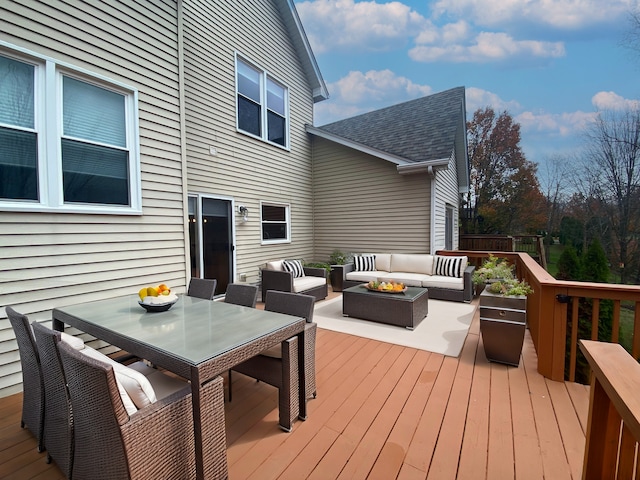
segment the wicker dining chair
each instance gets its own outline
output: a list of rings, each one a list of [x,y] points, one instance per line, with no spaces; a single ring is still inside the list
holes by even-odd
[[[214,298],[217,283],[217,279],[204,279],[192,277],[190,280],[187,292],[187,296],[195,297],[210,300]]]
[[[30,327],[28,317],[15,311],[12,307],[7,306],[5,309],[15,335],[18,346],[22,372],[23,394],[23,400],[21,422],[21,427],[29,429],[36,438],[38,442],[37,448],[40,453],[44,450],[43,435],[45,408],[43,375],[40,358],[35,338]]]
[[[50,329],[37,322],[33,322],[32,327],[36,340],[42,366],[45,396],[44,442],[47,452],[47,464],[53,459],[66,478],[72,478],[73,448],[73,418],[69,393],[57,345],[61,340],[62,336],[61,332]]]
[[[258,294],[258,288],[257,286],[246,284],[232,283],[227,285],[227,287],[224,302],[247,307],[255,308],[256,306]]]
[[[299,412],[299,402],[297,384],[297,349],[296,336],[286,342],[288,346],[287,351],[283,350],[281,343],[233,367],[233,371],[239,372],[278,388],[279,394],[280,427],[288,431]],[[305,369],[305,398],[316,398],[315,360],[315,349],[317,324],[313,322],[313,314],[315,297],[308,295],[269,290],[266,294],[264,310],[306,318],[304,351]],[[292,405],[291,411],[287,411],[286,405]],[[229,382],[230,397],[231,399],[231,382]]]
[[[193,416],[191,388],[187,387],[140,409],[131,415],[127,413],[120,394],[112,365],[81,353],[64,342],[59,342],[58,346],[69,388],[74,418],[74,445],[73,478],[89,478],[93,480],[130,479],[192,479],[196,476]],[[227,478],[226,442],[222,377],[217,377],[200,389],[203,446],[202,453],[205,478]]]

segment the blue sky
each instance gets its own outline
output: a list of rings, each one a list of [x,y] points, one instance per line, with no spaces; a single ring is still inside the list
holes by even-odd
[[[599,109],[617,109],[636,104],[640,98],[640,56],[634,56],[623,44],[630,25],[629,12],[638,10],[640,0],[445,0],[389,2],[342,0],[296,0],[296,6],[330,94],[330,99],[315,105],[315,125],[320,125],[458,86],[466,86],[466,103],[468,120],[478,108],[490,106],[498,112],[507,110],[521,126],[522,145],[526,158],[542,165],[550,156],[574,154],[583,142],[582,132]]]

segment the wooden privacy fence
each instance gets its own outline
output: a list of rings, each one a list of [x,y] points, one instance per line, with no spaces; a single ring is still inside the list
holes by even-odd
[[[587,299],[593,305],[591,318],[586,320],[590,324],[591,340],[598,340],[598,332],[600,324],[599,307],[602,301],[611,299],[613,306],[612,330],[611,337],[603,340],[618,343],[620,339],[618,333],[620,329],[622,306],[625,302],[633,306],[630,347],[628,347],[631,355],[636,360],[640,359],[640,286],[568,281],[557,280],[532,258],[527,253],[492,251],[458,251],[438,253],[453,255],[468,255],[471,264],[478,266],[490,255],[505,258],[515,265],[518,278],[526,280],[534,289],[534,293],[529,296],[527,302],[527,323],[538,357],[538,372],[544,376],[556,381],[575,380],[576,364],[578,348],[578,304],[581,299]]]
[[[640,365],[620,345],[602,342],[588,341],[581,341],[580,348],[587,359],[592,371],[590,400],[583,473],[583,480],[615,479],[620,480],[637,480],[640,476],[640,459],[638,455],[638,443],[640,439]]]

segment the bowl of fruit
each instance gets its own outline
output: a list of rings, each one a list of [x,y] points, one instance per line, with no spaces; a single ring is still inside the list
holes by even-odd
[[[368,290],[381,292],[388,293],[402,293],[406,292],[407,288],[403,283],[391,281],[387,282],[383,281],[371,281],[364,285]]]
[[[171,292],[170,288],[165,284],[161,284],[155,287],[151,286],[142,288],[138,293],[140,299],[138,303],[142,307],[148,312],[163,312],[168,310],[178,301],[178,296]]]

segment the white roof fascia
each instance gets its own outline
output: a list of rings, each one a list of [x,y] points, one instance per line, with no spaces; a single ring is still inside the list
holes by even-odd
[[[310,125],[306,125],[306,130],[307,132],[353,149],[385,160],[395,164],[399,167],[405,165],[411,165],[412,163],[405,158],[382,151],[362,144],[331,133],[329,133],[316,127]]]
[[[329,98],[329,93],[312,50],[308,39],[298,14],[293,0],[277,0],[276,3],[280,4],[283,15],[288,12],[290,15],[288,19],[285,19],[289,25],[293,24],[296,30],[290,33],[294,36],[297,32],[297,38],[292,38],[301,52],[307,54],[302,63],[311,79],[311,84],[314,104]]]

